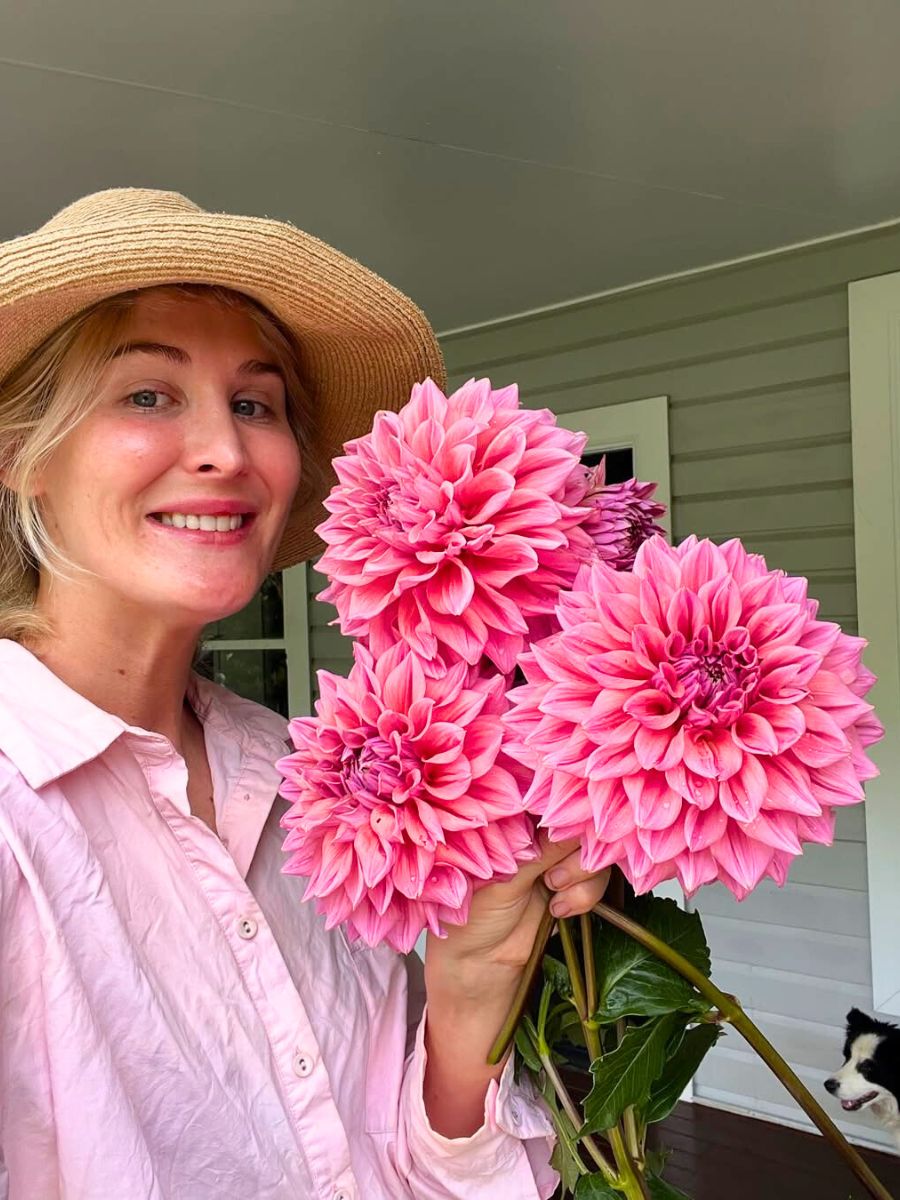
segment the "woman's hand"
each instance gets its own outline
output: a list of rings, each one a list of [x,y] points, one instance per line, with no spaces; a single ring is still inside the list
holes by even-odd
[[[581,869],[578,842],[550,843],[542,839],[540,860],[524,866],[510,882],[490,884],[474,894],[468,922],[463,926],[447,926],[447,938],[428,937],[425,970],[428,1010],[426,1037],[428,1060],[425,1085],[425,1104],[433,1127],[448,1137],[468,1136],[482,1124],[487,1085],[501,1073],[503,1064],[489,1068],[486,1058],[507,1014],[547,904],[547,888],[553,894],[551,909],[556,916],[571,916],[590,911],[605,893],[609,871],[592,874]]]
[[[555,916],[562,917],[589,912],[604,895],[610,871],[593,874],[581,868],[579,842],[551,843],[541,834],[541,857],[536,862],[523,866],[511,881],[487,885],[474,894],[468,922],[462,926],[447,926],[447,938],[429,938],[426,972],[437,977],[447,972],[460,983],[460,970],[473,965],[479,973],[497,968],[521,971],[530,954],[538,927],[547,904],[547,897],[542,884],[552,893],[551,910]]]

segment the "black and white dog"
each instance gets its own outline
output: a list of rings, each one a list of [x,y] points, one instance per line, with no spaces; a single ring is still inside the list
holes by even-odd
[[[847,1016],[843,1066],[824,1083],[825,1088],[840,1101],[844,1110],[853,1112],[869,1108],[882,1125],[891,1132],[900,1148],[900,1030],[896,1025],[874,1019],[854,1007]]]

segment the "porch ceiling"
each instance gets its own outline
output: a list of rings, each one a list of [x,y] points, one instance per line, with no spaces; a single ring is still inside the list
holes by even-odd
[[[900,73],[896,69],[900,8],[893,0],[801,0],[724,4],[719,0],[223,0],[0,0],[0,237],[21,233],[82,192],[121,183],[181,189],[206,206],[289,218],[386,274],[420,301],[439,328],[447,329],[900,216]]]

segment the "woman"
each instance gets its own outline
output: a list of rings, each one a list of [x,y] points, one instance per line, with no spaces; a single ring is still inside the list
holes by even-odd
[[[78,201],[33,234],[0,246],[0,680],[0,1199],[5,1200],[307,1200],[550,1196],[551,1126],[532,1093],[485,1060],[530,949],[542,903],[537,885],[544,874],[559,912],[586,912],[603,892],[604,878],[584,876],[574,847],[554,847],[511,881],[479,892],[468,924],[429,944],[426,957],[427,1020],[401,957],[351,946],[301,902],[301,881],[281,874],[277,759],[286,749],[282,718],[193,675],[190,667],[203,627],[244,607],[268,573],[311,554],[327,464],[345,440],[366,430],[377,407],[400,407],[415,379],[443,374],[435,337],[415,306],[376,276],[299,231],[277,222],[209,214],[171,192],[113,190]]]

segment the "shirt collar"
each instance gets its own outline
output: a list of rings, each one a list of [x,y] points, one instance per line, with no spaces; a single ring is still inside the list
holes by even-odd
[[[129,725],[120,718],[100,708],[63,682],[31,652],[14,641],[0,638],[0,747],[32,788],[38,789],[98,757],[120,736],[127,732],[150,744],[166,742],[164,736]],[[260,764],[260,770],[276,783],[281,779],[273,763],[286,752],[287,736],[284,719],[259,705],[242,699],[200,676],[191,675],[187,697],[209,735],[235,741]]]
[[[99,708],[64,683],[32,653],[14,641],[0,638],[0,747],[32,788],[37,789],[99,756],[129,727],[119,718]]]

